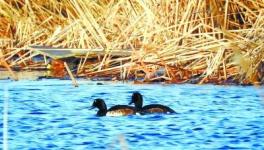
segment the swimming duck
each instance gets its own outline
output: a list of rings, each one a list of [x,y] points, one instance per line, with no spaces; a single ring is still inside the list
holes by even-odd
[[[91,109],[96,108],[100,109],[99,110],[97,113],[97,116],[121,116],[132,115],[136,113],[136,111],[134,107],[126,105],[116,105],[108,109],[107,108],[107,107],[103,99],[95,99],[92,105]]]
[[[140,113],[141,114],[159,113],[164,113],[168,114],[172,113],[176,113],[175,111],[167,106],[166,106],[159,104],[155,104],[147,105],[143,107],[143,99],[142,95],[138,92],[134,92],[132,96],[132,99],[130,103],[129,103],[130,105],[134,103],[135,105],[136,111]]]

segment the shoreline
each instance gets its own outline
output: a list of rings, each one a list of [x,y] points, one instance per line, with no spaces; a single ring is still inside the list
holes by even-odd
[[[122,80],[115,78],[117,77],[113,77],[107,76],[109,77],[101,76],[95,76],[93,77],[75,77],[77,81],[81,79],[89,81],[108,82],[130,82],[134,84],[185,84],[202,85],[197,82],[192,82],[192,80],[187,81],[185,82],[181,82],[175,83],[167,81],[162,80],[154,81],[144,81],[144,79],[143,78],[135,80],[136,79],[130,79]],[[18,80],[35,80],[50,79],[67,80],[71,80],[70,76],[58,77],[50,76],[46,75],[49,74],[50,71],[48,70],[44,71],[46,70],[37,71],[39,70],[24,70],[22,71],[14,71],[18,78]],[[260,86],[264,85],[262,82],[262,84],[258,83],[252,84],[240,84],[233,82],[226,81],[221,84],[217,83],[210,82],[204,83],[202,83],[206,85],[210,84],[212,85],[231,86]],[[12,78],[9,72],[4,70],[1,70],[0,68],[0,80],[12,80]]]

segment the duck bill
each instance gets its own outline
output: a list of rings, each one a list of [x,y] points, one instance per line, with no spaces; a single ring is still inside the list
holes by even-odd
[[[95,106],[92,106],[88,109],[91,110],[95,108]]]
[[[133,104],[132,100],[130,103],[129,101],[129,105]]]

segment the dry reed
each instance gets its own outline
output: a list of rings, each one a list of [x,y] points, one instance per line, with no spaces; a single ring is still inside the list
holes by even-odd
[[[243,84],[263,82],[264,67],[263,63],[264,51],[264,2],[260,0],[220,0],[187,0],[183,1],[177,0],[147,0],[143,1],[129,0],[93,0],[89,1],[77,0],[51,0],[47,1],[41,0],[1,0],[0,5],[0,40],[9,42],[1,42],[1,47],[4,52],[4,58],[13,66],[17,65],[30,66],[29,62],[36,54],[35,50],[28,47],[33,46],[50,46],[54,47],[87,49],[87,56],[81,58],[78,70],[79,75],[108,75],[115,74],[126,79],[132,76],[137,76],[137,72],[142,72],[146,82],[161,77],[169,82],[176,83],[186,82],[196,79],[200,83],[212,82],[217,83],[235,82]],[[126,52],[131,52],[131,56],[123,56],[115,57],[114,50]],[[88,49],[102,49],[103,55],[91,55]],[[96,58],[100,61],[92,64],[88,63],[88,58]],[[158,70],[162,70],[163,75],[157,76]],[[19,59],[13,59],[18,55]]]

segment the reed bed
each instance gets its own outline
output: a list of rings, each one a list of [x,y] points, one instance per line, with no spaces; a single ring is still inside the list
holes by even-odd
[[[47,1],[41,0],[0,0],[0,44],[4,59],[9,63],[11,67],[30,68],[37,64],[32,62],[32,58],[42,55],[31,46],[43,46],[59,48],[82,49],[87,50],[87,54],[78,58],[80,63],[76,66],[78,76],[109,76],[119,79],[142,78],[146,81],[164,80],[171,83],[182,83],[186,82],[199,83],[212,83],[223,84],[228,83],[251,84],[264,83],[263,75],[264,69],[263,59],[264,55],[264,0],[184,0],[146,0],[142,1],[132,0],[51,0]],[[92,54],[88,49],[101,49],[101,54]],[[115,51],[131,53],[129,55],[114,55]],[[48,65],[46,61],[37,65],[42,66]]]

